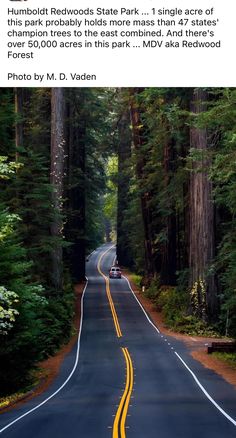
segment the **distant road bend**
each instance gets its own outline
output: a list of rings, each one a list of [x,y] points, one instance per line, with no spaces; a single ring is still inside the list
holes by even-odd
[[[108,280],[108,271],[115,258],[115,246],[106,244],[92,253],[87,264],[87,273],[88,281],[83,296],[81,325],[78,343],[64,361],[58,377],[46,392],[15,409],[0,415],[0,433],[8,438],[155,438],[236,438],[236,390],[219,376],[193,359],[183,343],[161,334],[152,322],[132,292],[126,278]]]

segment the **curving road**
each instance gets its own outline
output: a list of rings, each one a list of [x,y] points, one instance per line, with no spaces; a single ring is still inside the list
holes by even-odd
[[[115,256],[115,248],[108,245],[104,245],[92,254],[87,265],[88,284],[84,294],[83,305],[83,322],[78,344],[66,358],[61,368],[60,374],[48,391],[40,396],[9,412],[0,415],[0,433],[7,438],[151,438],[236,438],[236,390],[215,373],[203,367],[191,357],[183,343],[164,336],[153,325],[136,300],[125,278],[109,281],[105,278]]]

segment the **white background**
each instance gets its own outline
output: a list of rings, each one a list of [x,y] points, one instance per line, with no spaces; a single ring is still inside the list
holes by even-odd
[[[78,86],[101,86],[105,87],[114,86],[124,87],[129,86],[151,86],[176,87],[181,86],[185,87],[192,86],[236,86],[235,57],[236,29],[236,0],[148,0],[144,3],[140,0],[115,0],[111,2],[106,0],[35,0],[19,1],[1,0],[0,11],[0,54],[1,58],[0,86]],[[95,9],[99,7],[111,8],[139,8],[143,11],[152,8],[194,8],[198,9],[215,8],[215,16],[208,19],[220,17],[220,23],[217,27],[218,36],[222,41],[222,48],[218,49],[195,48],[181,49],[121,49],[117,50],[105,49],[66,49],[44,50],[33,60],[20,59],[16,61],[7,59],[6,35],[7,29],[7,8],[24,8],[63,7],[80,9],[88,7]],[[41,83],[34,81],[8,81],[7,76],[8,72],[13,72],[17,74],[30,73],[36,73],[43,74],[53,72],[57,73],[62,72],[68,73],[72,72],[96,74],[97,78],[96,82],[83,81],[45,81]],[[165,19],[172,19],[166,15]],[[86,17],[90,20],[94,17]],[[113,17],[102,17],[108,19]]]

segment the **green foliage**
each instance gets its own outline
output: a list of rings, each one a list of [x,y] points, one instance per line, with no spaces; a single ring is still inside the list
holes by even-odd
[[[37,361],[54,352],[68,337],[71,331],[71,325],[73,309],[73,297],[72,288],[59,298],[51,296],[45,299],[45,290],[41,285],[33,284],[30,276],[31,264],[26,258],[26,252],[18,240],[17,222],[14,228],[8,228],[8,233],[0,243],[0,281],[5,286],[0,288],[0,293],[5,292],[0,296],[1,322],[0,345],[1,379],[1,394],[17,390],[31,382],[31,369]]]
[[[150,286],[146,289],[145,295],[153,301],[157,309],[162,311],[165,319],[167,326],[177,331],[184,332],[189,329],[184,325],[188,322],[188,326],[192,317],[187,317],[188,301],[188,295],[186,291],[174,287],[160,286],[160,281],[157,279],[151,282]]]
[[[74,154],[74,160],[69,163],[68,181],[66,181],[66,186],[68,199],[65,211],[67,219],[67,238],[72,244],[71,252],[73,252],[73,243],[78,238],[83,239],[88,253],[104,241],[105,229],[105,218],[103,209],[104,205],[104,195],[106,191],[106,167],[108,158],[113,152],[112,128],[114,115],[109,110],[112,90],[106,89],[88,89],[78,89],[68,90],[68,103],[71,107],[72,112],[68,121],[68,126],[70,130],[74,131],[73,145],[72,150]],[[83,216],[81,210],[84,198],[86,198],[85,207],[85,227],[79,226],[75,219],[77,213],[78,219]],[[78,193],[74,197],[80,205],[76,212],[70,209],[74,192]]]
[[[215,258],[208,267],[207,273],[217,278],[215,296],[219,303],[218,314],[214,315],[220,331],[224,333],[226,328],[231,336],[236,336],[236,238],[236,122],[236,89],[204,89],[207,102],[199,102],[202,110],[198,113],[191,112],[194,89],[183,89],[137,88],[126,91],[126,98],[137,111],[138,122],[136,127],[132,123],[133,133],[140,138],[133,147],[129,165],[130,185],[126,197],[127,205],[123,224],[129,231],[127,247],[132,259],[132,268],[137,272],[147,277],[145,281],[151,283],[148,293],[153,299],[157,300],[159,284],[153,286],[154,278],[158,277],[161,285],[177,285],[179,273],[183,273],[185,279],[181,286],[167,295],[166,302],[162,304],[165,309],[166,317],[172,325],[178,325],[175,320],[184,320],[183,325],[199,325],[197,332],[206,331],[205,323],[199,322],[188,315],[194,310],[190,307],[189,286],[191,274],[189,267],[189,209],[191,198],[189,181],[193,172],[207,173],[213,184],[213,199],[216,213],[215,230]],[[207,134],[208,150],[191,148],[191,134],[194,128]],[[148,242],[150,249],[150,254],[144,253]],[[141,201],[144,197],[146,205],[141,207]],[[127,244],[120,239],[125,250]],[[163,291],[160,298],[164,297]],[[152,265],[150,270],[148,263]]]
[[[56,243],[55,239],[50,234],[50,229],[54,216],[54,212],[51,203],[51,199],[52,189],[49,182],[48,160],[42,152],[35,152],[34,149],[26,148],[28,149],[21,149],[19,160],[21,167],[17,173],[9,190],[10,193],[17,193],[17,197],[11,197],[9,204],[10,208],[15,209],[21,218],[19,229],[21,239],[27,251],[27,258],[32,261],[31,266],[31,273],[33,280],[42,282],[47,288],[50,284],[49,268],[51,265],[51,254]],[[43,151],[43,147],[39,148]]]
[[[142,276],[140,275],[135,274],[131,274],[130,276],[133,283],[139,288],[141,288],[142,284]]]
[[[234,368],[236,371],[236,353],[227,353],[217,352],[213,352],[212,355]]]
[[[48,125],[50,107],[44,104],[49,101],[44,92],[32,91],[27,102],[27,120],[22,116],[25,125],[24,136],[25,147],[18,150],[18,159],[17,163],[12,160],[15,154],[14,145],[10,134],[14,135],[14,115],[12,105],[6,106],[1,100],[0,111],[0,129],[5,143],[1,144],[0,152],[4,153],[0,159],[0,298],[0,368],[1,394],[8,394],[24,387],[32,382],[32,375],[31,370],[40,359],[52,353],[69,337],[71,330],[73,307],[73,287],[59,298],[53,296],[50,281],[51,252],[55,243],[50,235],[50,227],[54,213],[51,206],[51,187],[49,183],[50,173],[50,136],[47,135],[50,124]],[[6,114],[2,111],[3,105],[8,112],[8,118],[12,123],[11,127],[6,124]],[[35,111],[35,104],[41,113]],[[9,101],[12,96],[9,91]]]
[[[18,163],[14,162],[8,162],[8,158],[5,156],[0,156],[0,179],[7,179],[14,174],[16,169],[19,169],[20,165]]]
[[[5,408],[14,403],[18,401],[23,398],[26,394],[27,392],[27,388],[25,391],[21,391],[17,393],[11,394],[7,396],[3,397],[0,397],[0,409],[1,409]]]
[[[220,330],[236,337],[236,153],[236,89],[208,89],[208,102],[204,104],[204,111],[196,115],[190,112],[193,89],[161,89],[157,87],[141,89],[67,89],[67,110],[64,184],[65,192],[63,219],[66,238],[57,240],[51,236],[51,226],[55,218],[51,202],[52,188],[50,184],[50,89],[22,89],[23,106],[21,114],[15,114],[14,89],[2,89],[0,106],[0,360],[2,393],[7,393],[23,386],[33,378],[30,370],[38,360],[51,354],[70,336],[74,300],[69,275],[64,271],[64,290],[57,294],[50,283],[51,257],[55,244],[63,249],[65,255],[84,243],[88,252],[98,246],[110,232],[115,236],[117,213],[117,186],[124,184],[120,209],[123,205],[120,242],[127,257],[126,262],[136,273],[134,280],[140,286],[141,276],[147,288],[146,293],[164,313],[167,324],[175,330],[191,334],[213,335],[215,331],[191,314],[189,293],[188,226],[190,194],[189,183],[191,172],[207,171],[213,183],[214,204],[216,212],[216,257],[208,269],[218,276],[220,309],[217,317]],[[192,127],[207,130],[209,147],[207,152],[190,148],[190,131]],[[133,98],[138,112],[137,130],[139,141],[131,146],[131,126],[127,117]],[[22,127],[23,143],[17,152],[15,146],[15,122]],[[122,147],[127,154],[119,175],[116,153]],[[147,243],[151,248],[148,261],[146,251]],[[147,268],[147,261],[153,266],[150,273]],[[70,268],[69,257],[63,257]],[[85,224],[83,216],[85,208]]]
[[[13,89],[2,88],[0,92],[0,137],[1,141],[0,146],[0,155],[6,157],[10,157],[10,161],[13,161],[15,157],[13,150],[14,142],[13,144],[14,134],[14,129],[15,119],[14,106]]]
[[[63,221],[68,241],[52,237],[51,231],[55,218],[51,200],[52,190],[50,183],[50,158],[51,122],[50,89],[20,89],[23,105],[20,113],[15,114],[14,89],[1,90],[0,113],[0,134],[1,138],[0,155],[0,283],[1,291],[0,352],[1,394],[8,394],[31,383],[32,379],[31,369],[36,365],[37,361],[53,353],[70,338],[74,308],[74,295],[69,270],[64,269],[64,283],[63,290],[55,292],[51,282],[52,256],[55,245],[63,248],[65,265],[70,266],[65,256],[79,240],[83,239],[88,251],[98,246],[104,239],[104,196],[107,178],[105,172],[106,165],[109,157],[114,151],[112,136],[114,114],[110,111],[112,90],[84,89],[68,90],[66,104],[71,112],[66,124],[65,164]],[[75,223],[74,218],[80,219],[82,198],[86,196],[86,228],[82,221]],[[23,136],[17,152],[15,146],[15,125],[20,128]],[[77,205],[70,200],[74,196],[77,200]],[[109,213],[115,218],[115,210]],[[86,154],[83,162],[82,153]],[[112,174],[108,179],[112,182]],[[73,136],[68,137],[73,130]]]
[[[8,232],[0,243],[0,282],[5,285],[1,287],[5,304],[1,318],[1,326],[3,326],[0,336],[1,387],[2,393],[19,388],[22,382],[28,380],[29,369],[37,359],[39,346],[36,348],[38,336],[40,332],[40,322],[37,318],[38,309],[45,301],[41,299],[42,287],[39,285],[29,285],[28,271],[30,266],[26,259],[26,253],[24,249],[18,241],[17,232],[17,225],[13,228],[8,228]]]
[[[13,327],[13,323],[15,322],[16,316],[20,314],[19,313],[17,309],[15,304],[19,302],[17,294],[11,291],[8,291],[5,287],[1,286],[0,287],[0,335],[4,335],[8,334],[9,330]]]
[[[10,214],[8,210],[2,208],[0,212],[0,242],[4,242],[4,241],[13,231],[15,227],[16,222],[20,220],[19,216],[15,214]]]
[[[150,283],[145,289],[145,295],[154,302],[154,303],[158,308],[158,300],[160,293],[161,289],[160,288],[160,282],[159,278],[155,278],[157,279],[152,279]]]
[[[51,355],[58,350],[61,345],[69,340],[71,334],[72,326],[72,321],[74,313],[74,299],[73,288],[64,293],[63,296],[53,297],[48,298],[46,307],[42,307],[38,313],[38,317],[42,319],[42,326],[40,332],[38,336],[38,341],[40,344],[40,360]]]
[[[202,320],[192,315],[179,315],[179,316],[175,318],[174,324],[170,323],[170,328],[180,333],[181,333],[194,336],[214,337],[215,338],[221,337],[218,331],[213,327],[208,324]]]
[[[104,214],[105,220],[109,221],[111,229],[111,235],[114,241],[116,234],[117,210],[117,183],[118,163],[117,156],[111,155],[108,159],[106,167],[106,175],[107,179],[106,192],[104,196]]]
[[[142,219],[141,212],[140,200],[138,195],[137,188],[133,186],[130,190],[129,197],[129,207],[124,213],[124,220],[123,225],[127,231],[127,240],[124,244],[124,249],[130,251],[130,257],[132,261],[129,267],[131,267],[136,273],[140,275],[144,275],[145,271],[144,254],[144,248],[142,244],[144,239],[143,232],[143,223]]]
[[[153,301],[157,309],[161,310],[163,312],[165,323],[169,328],[177,332],[190,335],[218,337],[219,333],[215,328],[210,326],[205,322],[190,314],[188,310],[189,302],[189,297],[187,291],[174,287],[168,287],[160,286],[158,280],[153,280],[145,293],[147,297]]]
[[[214,90],[215,101],[211,106],[207,114],[208,123],[214,130],[213,140],[216,136],[218,142],[214,145],[212,165],[210,171],[210,175],[214,185],[214,195],[220,221],[218,227],[217,241],[218,245],[218,253],[215,262],[215,266],[219,275],[221,289],[220,294],[221,311],[219,317],[223,331],[227,325],[229,335],[236,337],[236,290],[235,286],[236,282],[236,222],[235,218],[236,208],[236,133],[236,93],[235,89]]]

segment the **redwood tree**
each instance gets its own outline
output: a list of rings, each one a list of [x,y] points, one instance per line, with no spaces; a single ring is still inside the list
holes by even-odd
[[[123,265],[130,266],[131,264],[131,257],[129,245],[129,231],[130,231],[125,223],[125,214],[129,205],[129,199],[128,195],[129,191],[130,181],[129,169],[131,156],[131,142],[130,119],[130,114],[128,110],[124,108],[118,123],[118,195],[117,218],[117,257],[119,262]]]
[[[130,106],[132,129],[133,137],[133,141],[136,157],[136,173],[138,184],[140,191],[140,196],[141,208],[144,232],[145,261],[146,270],[148,277],[152,277],[154,273],[153,258],[152,239],[150,223],[151,223],[151,210],[149,206],[149,202],[150,200],[148,191],[143,189],[144,174],[145,160],[145,156],[143,150],[146,140],[146,134],[145,129],[142,122],[142,109],[138,102],[139,94],[144,90],[141,88],[130,89]]]
[[[53,190],[52,191],[52,202],[55,212],[54,219],[51,226],[51,230],[52,236],[56,239],[52,253],[52,283],[56,291],[62,291],[62,248],[63,226],[62,212],[63,204],[63,190],[64,168],[65,148],[64,125],[65,109],[64,88],[53,88],[51,94],[51,182]]]
[[[69,112],[68,147],[68,210],[67,239],[73,243],[69,250],[69,257],[74,281],[78,282],[85,279],[85,258],[86,252],[85,229],[85,195],[86,185],[85,178],[86,134],[86,117],[88,117],[86,103],[86,92],[83,90],[69,90],[68,108]]]
[[[189,283],[193,311],[203,319],[213,319],[217,308],[217,301],[215,277],[210,271],[211,264],[215,255],[214,212],[212,189],[212,182],[209,180],[208,171],[210,165],[209,148],[206,128],[198,125],[197,118],[206,108],[207,92],[203,89],[198,88],[194,90],[191,108],[195,120],[190,130],[190,143],[192,155],[192,169],[190,174],[189,193],[189,266],[190,270]]]
[[[162,250],[160,278],[162,284],[175,285],[176,283],[176,245],[177,241],[176,234],[177,230],[176,217],[176,213],[175,208],[172,201],[167,196],[166,204],[168,212],[165,217],[165,221],[166,238]],[[171,178],[170,173],[175,171],[174,170],[175,147],[173,140],[170,136],[168,128],[166,128],[167,133],[164,145],[164,158],[163,162],[164,178],[164,184],[166,192],[168,193],[168,187],[170,183]]]

